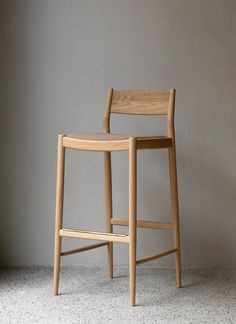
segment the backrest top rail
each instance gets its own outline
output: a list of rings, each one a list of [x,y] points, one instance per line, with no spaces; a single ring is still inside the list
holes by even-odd
[[[112,113],[124,114],[149,115],[164,115],[168,114],[170,97],[170,93],[175,90],[169,90],[114,90],[112,96],[110,111]]]

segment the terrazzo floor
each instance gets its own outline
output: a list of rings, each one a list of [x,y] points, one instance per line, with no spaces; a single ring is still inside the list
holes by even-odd
[[[129,294],[128,269],[124,267],[115,268],[115,276],[114,280],[107,280],[106,269],[81,267],[62,267],[60,282],[61,294],[55,298],[52,294],[53,273],[52,268],[44,267],[5,268],[0,270],[0,323],[20,323],[24,324],[31,323],[97,323],[126,323],[163,323],[178,324],[193,323],[199,324],[204,323],[236,323],[236,268],[193,269],[183,271],[183,288],[175,289],[175,270],[151,267],[137,267],[137,307],[129,308]]]

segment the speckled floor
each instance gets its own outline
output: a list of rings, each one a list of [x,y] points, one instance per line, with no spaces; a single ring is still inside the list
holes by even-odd
[[[42,267],[32,267],[30,268],[8,268],[0,270],[0,323],[64,323],[127,323],[177,323],[181,324],[188,323],[236,323],[236,268],[195,269],[183,271],[183,288],[175,289],[175,279],[174,270],[148,267],[144,268],[138,268],[137,275],[137,307],[129,308],[128,273],[127,268],[119,267],[115,269],[115,277],[112,281],[106,278],[106,269],[98,268],[74,267],[63,267],[61,273],[61,295],[54,297],[52,293],[52,268]]]

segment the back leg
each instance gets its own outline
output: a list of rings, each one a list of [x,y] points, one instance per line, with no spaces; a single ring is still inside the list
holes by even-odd
[[[64,186],[64,180],[65,158],[65,149],[63,146],[63,135],[58,135],[58,148],[57,165],[57,169],[56,200],[55,223],[55,235],[54,258],[54,295],[58,295],[59,285],[60,257],[61,259],[61,243],[62,239],[59,235],[59,231],[62,227],[63,213],[63,208]]]

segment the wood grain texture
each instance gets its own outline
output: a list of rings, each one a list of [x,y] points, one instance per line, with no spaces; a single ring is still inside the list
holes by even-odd
[[[146,90],[133,90],[128,91],[124,90],[114,90],[113,94],[111,106],[111,113],[129,114],[154,115],[163,115],[168,114],[170,91]]]
[[[108,133],[110,134],[98,133],[94,133],[90,134],[70,134],[66,135],[66,137],[76,139],[78,139],[90,141],[116,141],[125,140],[129,139],[129,136],[122,135],[118,134]]]
[[[90,151],[100,151],[104,152],[117,151],[128,150],[129,146],[129,138],[124,136],[111,134],[95,134],[93,135],[89,134],[73,135],[74,134],[66,136],[63,139],[63,145],[68,148],[75,149]]]
[[[172,138],[167,137],[163,136],[155,136],[149,137],[151,136],[148,136],[144,137],[137,137],[137,148],[138,150],[143,149],[161,149],[168,148],[172,146]]]
[[[65,136],[63,140],[63,145],[66,147],[76,149],[92,151],[103,151],[107,152],[119,150],[128,150],[128,142],[129,136],[114,134],[70,134]],[[146,149],[161,149],[168,148],[172,146],[172,138],[164,136],[148,136],[144,137],[136,137],[137,143],[137,150]]]

